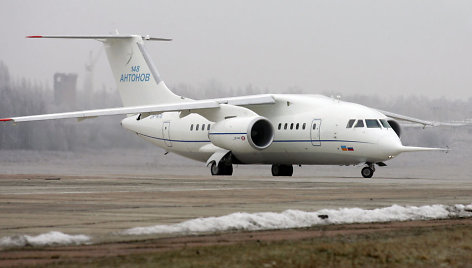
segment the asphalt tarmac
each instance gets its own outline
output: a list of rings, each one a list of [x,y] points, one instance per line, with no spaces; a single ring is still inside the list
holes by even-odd
[[[139,237],[116,235],[120,231],[135,227],[177,223],[193,218],[225,215],[235,212],[279,212],[289,209],[312,211],[328,208],[358,207],[369,209],[398,205],[472,204],[472,181],[468,174],[469,167],[456,172],[457,176],[446,176],[458,167],[417,167],[407,163],[397,162],[400,166],[378,170],[374,179],[365,179],[360,176],[360,167],[296,167],[294,177],[271,177],[269,166],[235,167],[234,175],[230,177],[223,176],[213,177],[202,164],[194,162],[180,163],[176,165],[152,165],[154,158],[149,159],[146,155],[125,155],[111,160],[107,157],[92,155],[56,154],[32,160],[26,151],[20,161],[1,160],[0,179],[0,237],[25,234],[34,235],[55,231],[71,234],[84,234],[92,236],[94,242],[105,242],[145,238]],[[102,164],[96,164],[100,157]],[[131,157],[133,161],[125,162]]]

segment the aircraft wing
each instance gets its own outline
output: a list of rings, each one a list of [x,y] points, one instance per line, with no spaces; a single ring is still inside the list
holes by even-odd
[[[410,124],[402,124],[402,126],[407,127],[436,127],[441,126],[454,127],[471,126],[472,124],[472,120],[454,121],[448,122],[428,121],[419,119],[390,112],[387,111],[377,110],[382,113],[388,117],[398,120],[407,122]]]
[[[427,121],[411,117],[398,114],[386,111],[378,110],[378,111],[382,113],[388,117],[398,120],[423,125],[423,127],[428,126],[439,126],[440,124],[439,122]]]
[[[255,105],[264,104],[271,104],[275,103],[275,101],[271,94],[262,94],[260,95],[243,96],[239,97],[231,97],[225,98],[209,99],[216,101],[221,104],[227,104],[239,106]]]
[[[128,114],[151,113],[158,113],[174,111],[208,109],[219,108],[220,104],[241,105],[270,104],[274,103],[276,101],[269,95],[254,95],[256,96],[238,97],[218,99],[200,100],[178,103],[156,105],[138,106],[100,109],[61,113],[46,114],[27,116],[4,118],[0,118],[0,122],[21,122],[34,121],[75,118],[82,120],[100,116],[123,115]]]

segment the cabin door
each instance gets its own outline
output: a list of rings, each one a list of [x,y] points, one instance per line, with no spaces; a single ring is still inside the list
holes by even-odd
[[[172,147],[172,142],[170,138],[170,122],[164,122],[162,128],[162,132],[165,143],[168,147]]]
[[[313,146],[320,146],[321,144],[320,137],[320,133],[321,119],[314,119],[312,122],[311,126],[310,131],[311,142]]]

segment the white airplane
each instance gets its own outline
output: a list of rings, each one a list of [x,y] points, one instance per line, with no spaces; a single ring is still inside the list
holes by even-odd
[[[385,166],[385,162],[404,152],[429,151],[446,150],[441,148],[431,148],[403,146],[399,138],[401,129],[397,120],[429,126],[436,126],[435,122],[425,121],[319,95],[283,94],[270,94],[200,100],[195,100],[176,95],[168,89],[154,65],[143,44],[145,40],[171,41],[167,39],[135,35],[104,35],[100,36],[27,36],[34,38],[94,39],[103,43],[124,107],[116,108],[5,118],[0,120],[4,122],[19,122],[71,118],[81,120],[110,115],[127,115],[121,122],[122,127],[134,132],[142,138],[166,150],[211,165],[211,175],[232,175],[234,164],[271,164],[273,176],[291,176],[293,172],[293,165],[352,165],[365,164],[361,171],[362,177],[369,178],[373,176],[376,165]]]

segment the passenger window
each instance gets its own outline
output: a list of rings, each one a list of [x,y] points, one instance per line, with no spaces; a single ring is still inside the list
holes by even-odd
[[[299,123],[296,124],[296,128],[298,131],[299,127]]]
[[[306,127],[306,123],[303,123],[302,127],[303,131]]]
[[[380,124],[379,123],[376,119],[365,119],[367,128],[381,128]]]
[[[284,124],[284,128],[286,131],[287,127],[287,123]]]
[[[191,124],[190,129],[191,132],[193,129],[193,124]]]
[[[199,124],[197,124],[196,127],[196,131],[200,130],[199,129]]]
[[[352,128],[353,124],[354,126],[355,119],[350,119],[352,120],[349,120],[347,125],[346,128]]]
[[[293,129],[293,125],[295,124],[291,123],[290,127],[291,131]]]
[[[313,124],[313,130],[316,130],[316,124]]]
[[[361,119],[359,119],[354,127],[357,128],[365,127],[364,126],[364,121]]]
[[[202,124],[202,131],[206,130],[205,129],[205,124]]]
[[[278,130],[282,129],[281,128],[281,125],[283,124],[279,123],[278,126]]]
[[[208,124],[207,127],[208,132],[210,130],[210,126],[212,125]]]
[[[386,119],[380,119],[380,121],[384,128],[391,128],[391,127]]]

